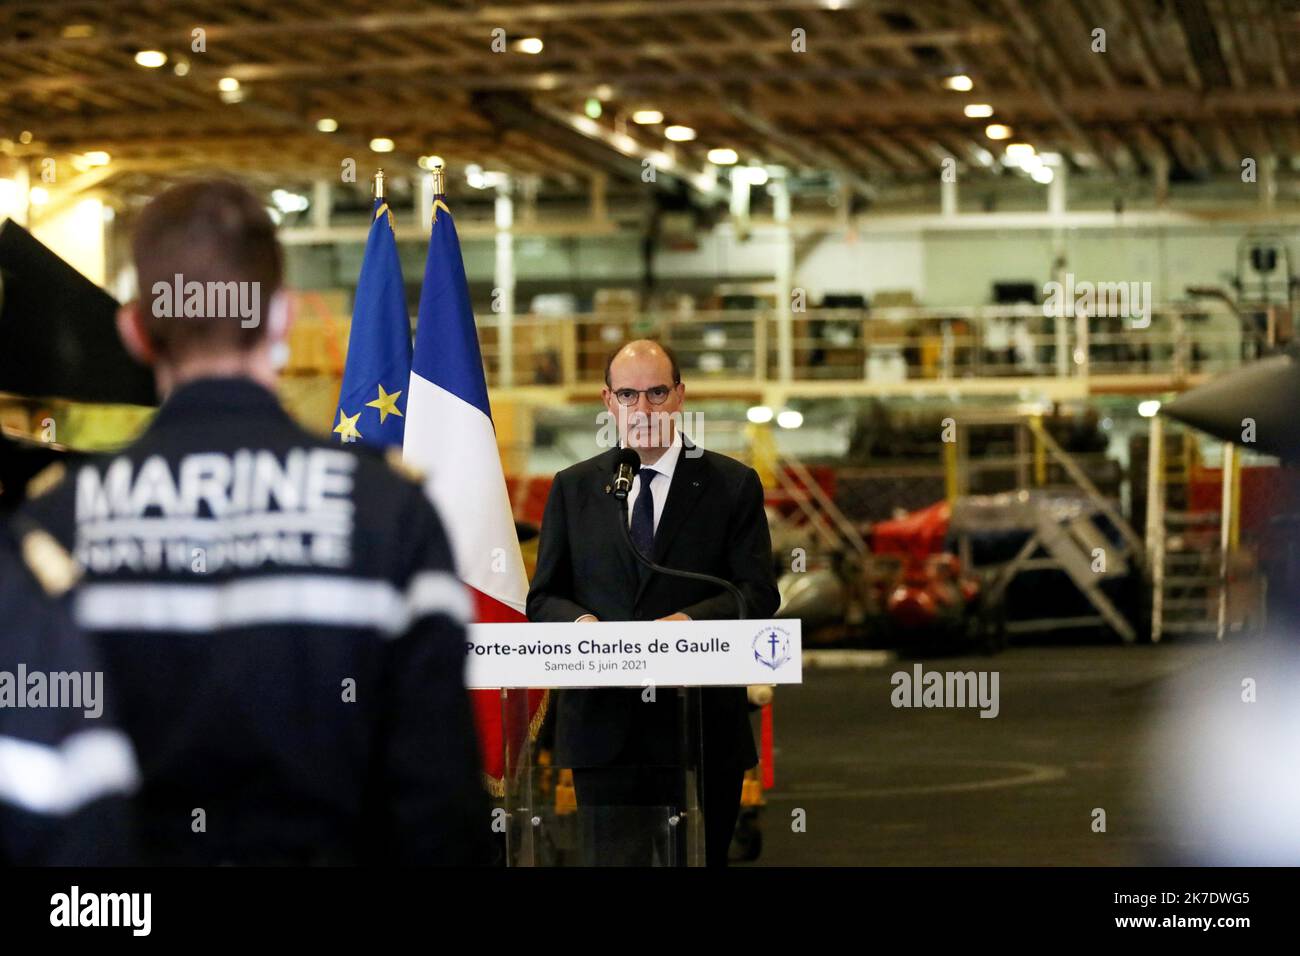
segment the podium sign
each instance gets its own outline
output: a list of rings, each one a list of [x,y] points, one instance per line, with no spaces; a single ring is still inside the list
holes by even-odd
[[[472,688],[501,688],[505,777],[502,800],[505,861],[514,866],[619,865],[646,866],[702,865],[705,861],[705,793],[712,761],[725,765],[726,753],[715,753],[705,732],[704,701],[710,695],[735,695],[746,685],[801,683],[801,633],[799,620],[723,620],[715,621],[471,624],[466,649],[466,681]],[[555,746],[555,715],[535,726],[523,688],[553,689],[552,696],[601,694],[603,700],[624,699],[628,715],[657,746],[594,765],[564,765]],[[618,779],[635,782],[610,790],[610,782]],[[581,710],[569,709],[568,718],[580,720]],[[564,708],[552,699],[551,711]]]
[[[801,623],[798,619],[719,621],[470,624],[467,648],[466,684],[472,688],[568,688],[670,686],[743,686],[753,684],[801,684]]]

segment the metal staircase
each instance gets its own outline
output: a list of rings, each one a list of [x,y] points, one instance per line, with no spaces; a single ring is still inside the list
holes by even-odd
[[[1199,460],[1194,435],[1158,417],[1152,419],[1148,481],[1147,534],[1151,573],[1152,603],[1151,640],[1159,641],[1165,635],[1213,635],[1221,640],[1224,631],[1222,511],[1191,509],[1190,478]]]

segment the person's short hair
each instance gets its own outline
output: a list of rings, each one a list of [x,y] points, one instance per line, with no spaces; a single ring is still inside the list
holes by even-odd
[[[672,384],[676,385],[681,383],[680,369],[677,357],[672,347],[656,339],[649,339],[664,352],[671,364]],[[624,343],[609,354],[605,362],[604,379],[606,387],[612,388],[611,377],[612,361],[631,343]]]
[[[137,272],[140,314],[155,351],[162,357],[173,359],[198,352],[249,350],[265,339],[267,323],[263,320],[283,277],[283,258],[274,225],[262,201],[246,187],[232,180],[212,179],[182,183],[161,193],[144,208],[133,231],[132,252]],[[256,318],[232,313],[230,295],[240,296],[247,312],[255,301],[258,311]],[[203,288],[203,301],[175,301],[178,280],[181,290]],[[157,301],[163,295],[170,296],[167,304]]]

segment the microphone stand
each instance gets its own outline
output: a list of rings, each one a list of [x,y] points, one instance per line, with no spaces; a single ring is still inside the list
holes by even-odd
[[[620,526],[623,539],[639,563],[653,571],[671,576],[700,581],[721,587],[731,594],[737,605],[737,620],[744,620],[747,616],[747,603],[740,589],[730,582],[720,577],[702,573],[673,569],[660,565],[644,555],[633,543],[630,538],[627,497],[620,497]]]
[[[700,687],[684,687],[679,689],[680,714],[684,731],[682,735],[680,756],[684,775],[691,773],[689,730],[696,725],[700,730],[693,779],[685,780],[685,791],[682,801],[688,806],[680,815],[685,817],[690,836],[686,846],[692,859],[686,859],[686,864],[702,865],[701,845],[704,835],[702,806],[703,800],[702,775],[704,748]],[[633,543],[630,536],[627,499],[625,495],[618,495],[620,506],[620,526],[622,537],[638,562],[653,572],[716,585],[728,590],[737,604],[737,620],[747,617],[747,603],[741,591],[731,582],[713,575],[670,568],[661,565],[644,555]],[[699,805],[690,805],[691,796],[699,797]]]

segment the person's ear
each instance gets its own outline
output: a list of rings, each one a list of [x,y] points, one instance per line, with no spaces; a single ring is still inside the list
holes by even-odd
[[[134,299],[120,306],[116,314],[116,325],[119,337],[129,355],[137,361],[146,365],[153,365],[156,359],[156,351],[143,323],[140,313],[138,300]]]

